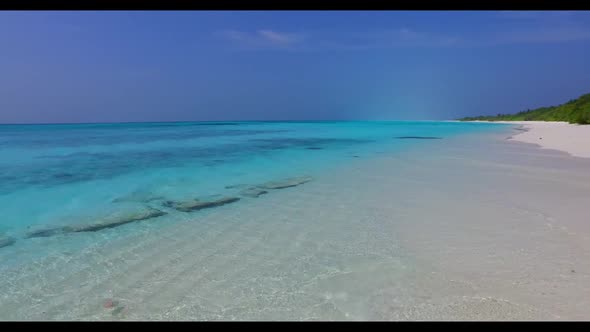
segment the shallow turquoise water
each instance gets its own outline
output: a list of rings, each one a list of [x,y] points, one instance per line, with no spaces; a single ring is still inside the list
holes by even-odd
[[[233,192],[224,187],[239,184],[255,184],[288,177],[306,175],[312,176],[355,158],[369,158],[375,153],[417,148],[434,140],[396,137],[437,137],[437,144],[444,144],[444,139],[461,134],[499,130],[506,126],[494,124],[442,122],[195,122],[187,123],[82,124],[78,125],[0,125],[0,147],[2,154],[0,161],[0,233],[20,239],[30,226],[61,225],[83,219],[99,218],[106,213],[135,208],[141,205],[159,206],[158,200],[184,200],[215,195],[228,195]]]
[[[0,213],[0,319],[7,320],[346,320],[368,320],[398,313],[387,305],[412,304],[417,298],[415,280],[431,275],[407,244],[421,238],[425,228],[403,231],[409,225],[436,226],[443,238],[454,231],[448,222],[472,223],[454,208],[463,204],[485,210],[490,199],[478,193],[503,177],[494,177],[486,161],[523,156],[524,147],[515,144],[516,154],[504,140],[513,126],[481,123],[431,122],[239,122],[231,123],[173,123],[0,126]],[[256,198],[242,193],[242,188],[305,175],[313,180],[287,189],[279,186]],[[175,204],[196,198],[207,200],[223,197],[240,198],[230,204],[186,213]],[[113,218],[132,222],[82,232],[72,231],[81,225],[102,226]],[[40,228],[62,230],[44,237],[27,237],[27,233]],[[153,209],[168,213],[140,221],[133,219]],[[102,306],[108,298],[121,302],[124,312]],[[452,211],[440,210],[441,206],[454,206]],[[506,168],[496,168],[500,175]],[[446,289],[436,284],[433,289]]]

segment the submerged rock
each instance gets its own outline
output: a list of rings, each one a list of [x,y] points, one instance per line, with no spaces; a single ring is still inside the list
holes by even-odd
[[[9,246],[15,243],[16,241],[14,238],[6,236],[0,236],[0,248],[4,247]]]
[[[247,188],[250,186],[247,184],[234,184],[236,185],[231,185],[225,186],[225,189],[242,189]]]
[[[116,203],[119,202],[139,202],[146,203],[151,202],[157,200],[164,200],[165,198],[164,196],[156,195],[150,192],[140,191],[136,191],[127,195],[113,199],[112,202]]]
[[[47,237],[56,235],[64,233],[64,227],[59,226],[61,227],[55,227],[39,228],[28,231],[25,235],[25,238],[42,237]]]
[[[216,200],[203,201],[195,199],[188,201],[180,202],[168,201],[163,204],[164,206],[173,208],[180,211],[185,212],[197,211],[202,209],[215,207],[235,202],[241,199],[237,197],[224,197]]]
[[[239,192],[240,195],[251,197],[255,198],[261,195],[268,193],[268,191],[257,187],[249,187]]]
[[[280,189],[297,186],[298,185],[311,181],[313,179],[309,176],[301,176],[303,177],[299,177],[289,178],[285,179],[276,181],[271,181],[258,186],[259,188],[268,189]]]
[[[108,228],[112,228],[129,223],[153,218],[165,215],[168,213],[149,207],[145,209],[146,210],[125,214],[120,216],[110,217],[96,223],[66,226],[62,229],[66,232],[92,232]]]
[[[442,137],[438,137],[422,136],[400,136],[395,138],[400,139],[442,139]]]
[[[311,150],[322,150],[322,148],[320,147],[306,147],[306,149]]]

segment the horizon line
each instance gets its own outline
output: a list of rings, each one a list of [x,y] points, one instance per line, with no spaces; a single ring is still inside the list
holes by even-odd
[[[0,126],[15,125],[80,125],[113,124],[139,124],[162,123],[215,123],[242,122],[454,122],[460,120],[452,119],[447,119],[445,120],[197,120],[175,121],[132,121],[110,122],[65,122],[27,123],[0,123]]]

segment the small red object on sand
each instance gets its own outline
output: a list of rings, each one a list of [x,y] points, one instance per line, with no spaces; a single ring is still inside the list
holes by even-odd
[[[105,300],[105,301],[103,305],[104,308],[111,308],[115,306],[115,305],[112,299],[109,299]]]

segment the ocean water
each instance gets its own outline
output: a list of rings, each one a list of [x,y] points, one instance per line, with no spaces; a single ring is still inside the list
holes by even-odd
[[[496,125],[444,122],[221,122],[217,123],[198,122],[192,123],[102,124],[64,125],[0,125],[0,146],[2,153],[0,164],[0,203],[3,217],[0,222],[0,231],[7,235],[16,236],[32,226],[61,225],[67,220],[73,219],[99,217],[109,212],[129,208],[130,204],[144,204],[152,198],[178,200],[232,194],[224,187],[239,184],[255,184],[295,176],[310,175],[346,162],[355,156],[365,158],[372,153],[417,147],[425,143],[411,136],[445,138],[464,133],[497,129]]]
[[[352,174],[352,165],[384,157],[397,158],[409,153],[426,155],[480,137],[506,134],[512,126],[496,124],[445,122],[218,122],[54,125],[0,125],[0,236],[14,238],[14,244],[0,248],[0,319],[114,319],[120,316],[104,314],[101,300],[112,297],[126,301],[126,317],[140,319],[342,319],[371,317],[362,301],[348,301],[341,291],[328,292],[327,298],[299,297],[298,288],[342,270],[368,278],[377,265],[387,262],[387,272],[376,279],[395,276],[408,269],[400,260],[395,240],[385,236],[388,232],[387,216],[380,215],[374,199],[363,197],[366,188],[345,174]],[[166,215],[97,231],[27,238],[25,234],[31,230],[99,221],[111,216],[147,208],[162,210]],[[240,195],[241,188],[301,176],[310,176],[312,181],[293,187],[273,190],[257,198]],[[178,211],[166,205],[165,201],[209,200],[221,197],[240,197],[238,202],[193,212]],[[388,179],[404,180],[401,170],[389,169]],[[344,278],[322,286],[327,290],[349,282]],[[394,204],[421,209],[401,196]],[[161,289],[148,297],[146,289]],[[343,306],[335,309],[333,301]]]

